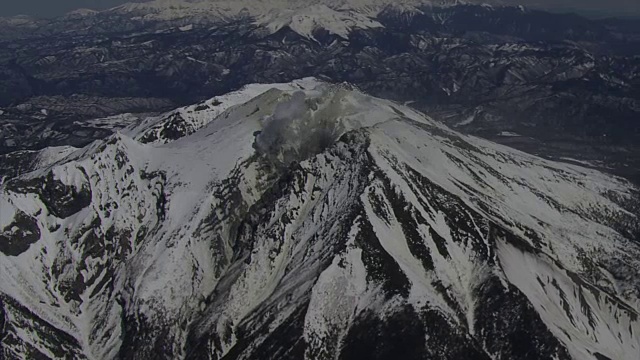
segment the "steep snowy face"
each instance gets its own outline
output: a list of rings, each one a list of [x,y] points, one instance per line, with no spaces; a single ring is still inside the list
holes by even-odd
[[[637,359],[640,355],[640,244],[640,196],[638,190],[620,179],[571,165],[551,162],[476,138],[460,135],[408,107],[369,96],[348,85],[332,85],[308,78],[288,84],[252,85],[234,93],[151,119],[110,138],[75,151],[60,151],[34,171],[8,180],[0,186],[0,353],[12,358],[295,359],[355,358],[460,359]],[[176,115],[193,128],[166,136]]]

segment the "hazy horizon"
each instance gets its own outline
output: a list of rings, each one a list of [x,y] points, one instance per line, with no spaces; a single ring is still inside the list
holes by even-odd
[[[592,17],[611,17],[615,16],[624,17],[640,17],[640,1],[636,0],[516,0],[502,0],[506,4],[516,5],[521,4],[532,8],[536,8],[559,12],[573,12]],[[133,0],[61,0],[55,3],[50,0],[23,0],[0,3],[0,17],[6,17],[20,15],[26,15],[38,17],[53,17],[60,16],[77,9],[84,8],[99,10],[104,10],[128,2],[142,2]]]
[[[49,0],[22,0],[20,1],[11,1],[4,3],[0,2],[0,16],[7,16],[26,15],[38,17],[51,17],[60,16],[77,9],[84,8],[99,10],[103,10],[128,2],[132,0],[60,0],[56,2]]]

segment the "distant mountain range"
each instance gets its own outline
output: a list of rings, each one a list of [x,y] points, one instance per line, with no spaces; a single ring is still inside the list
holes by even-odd
[[[366,7],[370,10],[388,5],[390,1],[370,0],[320,0],[316,1],[304,0],[290,0],[270,2],[261,1],[253,2],[242,1],[236,2],[225,0],[157,0],[153,1],[141,0],[130,2],[123,0],[99,0],[69,1],[62,3],[56,3],[55,7],[45,3],[40,6],[34,6],[34,1],[29,2],[0,5],[0,14],[6,17],[20,14],[50,18],[65,15],[84,15],[101,11],[109,11],[114,8],[123,9],[144,9],[147,13],[152,9],[157,12],[173,13],[214,12],[220,11],[224,13],[235,15],[238,9],[245,7],[247,12],[263,15],[265,9],[270,10],[294,9],[316,5],[326,5],[332,8],[351,9],[361,9]],[[472,5],[513,6],[525,6],[529,8],[559,13],[573,13],[592,18],[608,18],[612,17],[627,18],[640,18],[640,5],[630,0],[610,0],[605,2],[600,0],[489,0],[466,0],[462,1],[442,0],[400,0],[392,3],[402,6],[418,6],[429,5],[438,6],[467,4]],[[75,8],[82,5],[85,8]]]
[[[88,141],[106,136],[113,130],[94,126],[94,119],[129,112],[131,121],[237,89],[246,84],[284,82],[311,75],[333,82],[349,82],[374,95],[407,102],[457,128],[545,156],[579,160],[635,179],[639,162],[637,146],[640,142],[640,22],[628,20],[590,20],[574,15],[554,14],[517,7],[406,2],[387,6],[382,2],[324,2],[309,8],[297,6],[281,12],[290,2],[259,2],[251,6],[243,2],[186,2],[176,6],[157,1],[143,4],[129,4],[102,12],[80,11],[52,20],[9,19],[0,24],[2,40],[0,51],[0,118],[2,122],[0,152],[64,145],[83,145]]]

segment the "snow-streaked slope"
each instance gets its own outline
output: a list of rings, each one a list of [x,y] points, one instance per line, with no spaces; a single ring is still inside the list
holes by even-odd
[[[243,104],[255,97],[271,89],[290,90],[313,88],[318,81],[310,77],[289,83],[275,84],[250,84],[237,91],[213,98],[198,104],[179,108],[173,111],[154,117],[148,117],[122,131],[126,135],[144,143],[163,144],[191,134],[199,129],[232,107]]]
[[[568,164],[551,162],[473,137],[462,136],[410,108],[363,94],[347,84],[331,85],[309,78],[287,84],[255,85],[150,120],[0,185],[0,267],[1,349],[7,358],[60,357],[103,359],[123,358],[188,359],[253,358],[271,359],[376,358],[509,359],[523,358],[590,359],[637,359],[639,355],[640,263],[638,190],[623,180]],[[172,119],[178,118],[191,129],[165,136]]]

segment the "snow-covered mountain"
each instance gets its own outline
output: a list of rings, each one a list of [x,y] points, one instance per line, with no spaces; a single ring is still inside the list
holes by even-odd
[[[421,13],[420,8],[427,6],[448,6],[466,3],[456,0],[431,1],[427,0],[406,0],[390,2],[386,0],[276,0],[263,1],[241,0],[156,0],[145,2],[131,2],[106,11],[110,13],[130,16],[139,21],[163,21],[224,22],[233,21],[239,18],[251,18],[256,25],[261,26],[274,33],[286,26],[299,34],[312,40],[316,31],[324,31],[347,39],[351,31],[357,29],[369,29],[383,27],[376,19],[377,15],[385,11],[396,11],[400,13]]]
[[[548,161],[474,137],[462,135],[405,106],[366,95],[348,84],[332,85],[308,77],[288,84],[250,85],[234,93],[148,120],[80,150],[57,149],[33,171],[0,184],[0,352],[5,359],[250,359],[637,359],[640,355],[640,244],[640,199],[638,189],[621,179],[572,165]]]

